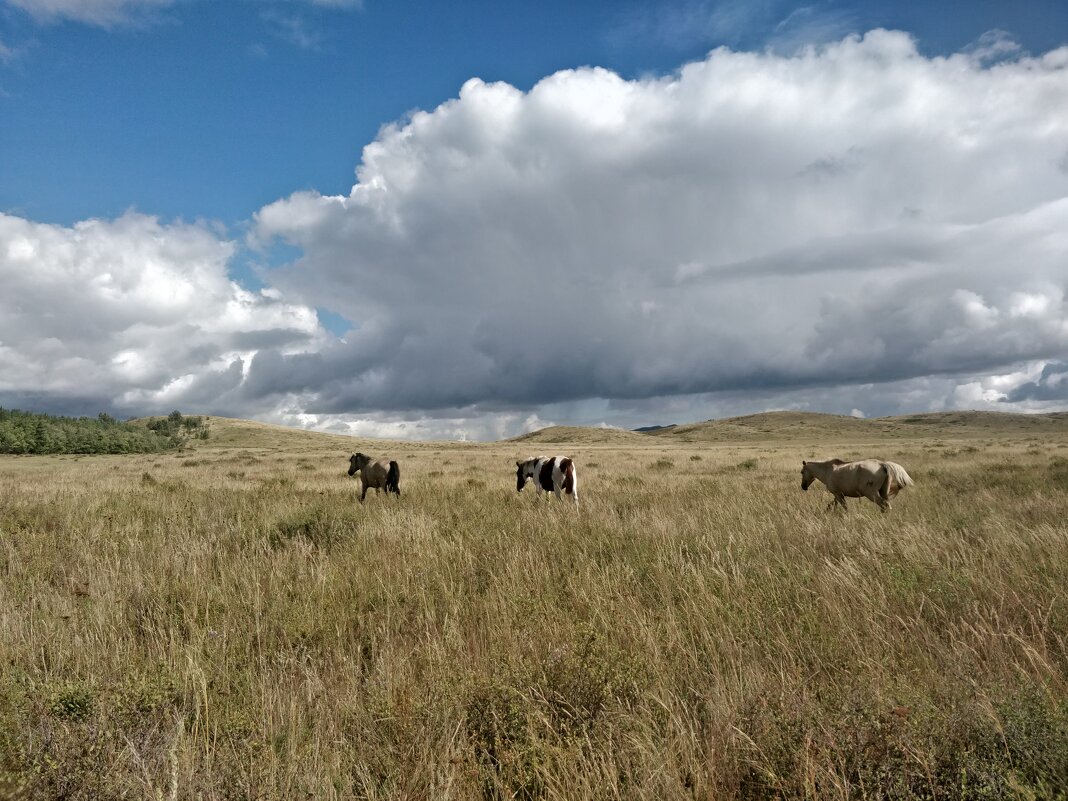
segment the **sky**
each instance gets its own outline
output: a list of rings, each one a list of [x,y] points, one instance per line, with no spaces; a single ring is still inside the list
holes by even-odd
[[[78,415],[219,414],[372,437],[497,439],[554,423],[634,428],[785,408],[871,416],[971,408],[1030,412],[1068,409],[1068,5],[1059,0],[904,3],[675,0],[644,2],[443,3],[359,0],[0,0],[0,406]]]

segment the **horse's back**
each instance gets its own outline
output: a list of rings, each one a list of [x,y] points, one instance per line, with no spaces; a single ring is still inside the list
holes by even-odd
[[[881,485],[885,478],[881,461],[871,459],[866,459],[847,462],[837,459],[833,461],[834,467],[828,487],[832,492],[837,491],[849,497],[861,497],[867,494],[871,487]]]
[[[383,458],[374,460],[367,463],[362,470],[364,475],[370,483],[378,485],[383,485],[390,471],[391,461]]]
[[[885,499],[891,499],[902,489],[912,486],[914,482],[902,466],[894,462],[872,459],[865,459],[850,463],[846,466],[854,469],[856,477],[856,486],[858,490],[868,486],[872,486],[878,488],[879,495]]]
[[[856,471],[873,475],[879,473],[883,463],[875,459],[863,459],[845,463],[842,464]]]

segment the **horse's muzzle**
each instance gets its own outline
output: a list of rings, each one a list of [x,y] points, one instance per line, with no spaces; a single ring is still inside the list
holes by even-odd
[[[803,491],[807,491],[809,484],[802,482],[801,484],[801,488]]]

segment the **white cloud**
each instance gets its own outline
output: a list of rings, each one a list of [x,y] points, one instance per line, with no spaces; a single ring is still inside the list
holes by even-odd
[[[537,414],[499,413],[480,414],[474,417],[423,416],[408,418],[388,413],[376,413],[368,415],[324,415],[301,412],[298,407],[282,408],[262,416],[265,420],[283,425],[362,438],[474,441],[500,440],[546,427],[554,423],[539,418]]]
[[[980,63],[990,63],[1018,55],[1022,48],[1006,31],[996,29],[984,33],[974,45],[968,48],[966,52],[974,59]]]
[[[133,412],[162,411],[178,406],[253,408],[239,393],[248,359],[258,351],[290,353],[321,348],[329,337],[320,327],[314,310],[264,294],[245,291],[228,278],[227,271],[236,246],[202,225],[164,224],[152,217],[130,213],[113,221],[89,220],[70,227],[47,225],[0,213],[0,278],[6,290],[0,294],[0,404],[12,406],[31,398],[33,406],[58,409],[95,404],[95,408]]]
[[[277,392],[303,393],[318,412],[530,408],[557,402],[882,384],[929,376],[989,374],[1054,357],[1068,348],[1064,275],[1068,180],[1055,166],[1068,141],[1068,49],[990,65],[973,54],[925,59],[905,33],[876,31],[790,57],[719,50],[667,77],[629,81],[603,69],[569,70],[547,77],[526,94],[506,84],[467,81],[458,98],[386,129],[364,151],[355,186],[347,197],[301,191],[258,212],[254,237],[265,242],[278,237],[303,249],[304,257],[271,278],[288,296],[338,312],[360,326],[347,345],[312,355],[252,360],[250,379]]]
[[[622,14],[621,23],[613,33],[613,38],[621,42],[653,40],[670,47],[684,48],[713,41],[735,44],[750,31],[773,28],[777,13],[774,3],[767,0],[669,0],[664,2],[634,6]]]
[[[26,12],[39,22],[51,22],[68,20],[107,28],[150,20],[162,10],[177,5],[179,0],[0,0],[10,6]],[[295,5],[307,5],[327,9],[358,9],[363,7],[363,0],[255,0],[264,3]],[[302,34],[311,35],[302,28]]]
[[[105,27],[126,23],[137,20],[174,4],[175,0],[5,0],[9,5],[27,12],[36,19],[43,22],[49,22],[65,19]]]
[[[319,50],[324,42],[327,35],[316,24],[300,14],[292,13],[284,13],[273,8],[262,12],[262,18],[272,30],[275,36],[302,49],[309,50]]]
[[[779,53],[792,54],[806,46],[819,45],[840,39],[858,29],[856,11],[812,6],[803,6],[792,11],[775,25],[768,42],[769,46]]]

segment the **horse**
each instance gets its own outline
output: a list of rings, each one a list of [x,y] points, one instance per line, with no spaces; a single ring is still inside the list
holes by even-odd
[[[528,480],[534,478],[538,492],[553,492],[559,500],[562,496],[561,492],[571,495],[577,508],[578,504],[576,465],[571,458],[560,456],[551,457],[539,456],[516,462],[517,491],[522,491]]]
[[[360,503],[364,501],[368,489],[373,488],[379,491],[384,489],[387,494],[392,492],[400,496],[399,481],[400,476],[398,462],[384,459],[375,460],[361,453],[353,453],[350,458],[350,465],[348,471],[348,476],[353,476],[358,470],[361,474],[362,490],[360,497]]]
[[[836,458],[824,462],[803,461],[801,489],[806,491],[814,480],[820,480],[834,496],[827,509],[840,505],[844,510],[846,497],[866,497],[877,505],[884,513],[891,508],[889,501],[896,496],[901,489],[915,484],[903,467],[897,463],[870,459],[848,462]]]

